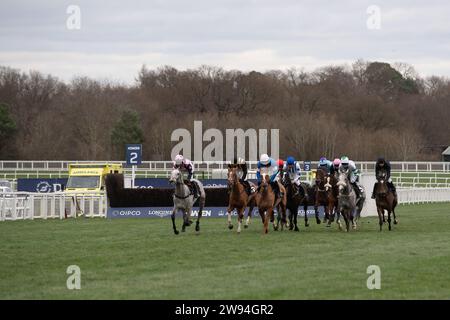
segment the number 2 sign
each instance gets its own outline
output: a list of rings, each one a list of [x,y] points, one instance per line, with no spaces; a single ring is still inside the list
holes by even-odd
[[[127,144],[126,147],[126,161],[127,165],[140,165],[142,161],[142,145],[140,144]]]

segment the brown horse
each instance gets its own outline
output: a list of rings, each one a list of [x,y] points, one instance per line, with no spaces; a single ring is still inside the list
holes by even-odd
[[[255,200],[253,196],[249,196],[246,191],[244,186],[239,180],[237,172],[238,169],[234,166],[230,165],[228,167],[228,182],[231,187],[231,191],[229,197],[229,203],[227,211],[228,215],[228,227],[230,230],[234,227],[231,221],[231,212],[236,209],[238,216],[238,227],[237,232],[240,233],[241,231],[241,226],[244,215],[245,210],[248,204],[249,206],[249,210],[247,216],[247,220],[243,228],[247,228],[250,222],[253,209],[255,205]]]
[[[394,219],[394,224],[398,223],[395,213],[395,208],[398,202],[397,197],[392,191],[388,188],[386,179],[387,175],[385,170],[381,170],[377,177],[377,181],[375,189],[375,197],[377,209],[379,220],[380,231],[382,231],[382,227],[384,220],[384,210],[388,211],[388,220],[389,230],[391,230],[391,212],[393,213]]]
[[[334,219],[334,213],[337,206],[337,201],[338,189],[336,185],[337,182],[335,176],[327,174],[324,170],[318,169],[316,173],[315,184],[315,202],[314,204],[315,212],[317,212],[319,206],[323,206],[325,215],[323,222],[328,221],[327,227],[329,227]]]
[[[263,229],[263,233],[266,234],[268,233],[268,227],[269,221],[273,222],[274,230],[276,230],[276,226],[275,226],[273,213],[275,201],[276,196],[274,192],[270,183],[270,177],[267,175],[263,175],[261,181],[260,189],[255,196],[256,203],[258,207],[258,210],[264,225]],[[281,213],[283,214],[282,219],[285,223],[286,220],[285,211]],[[279,190],[285,194],[284,187],[281,186]],[[283,221],[282,224],[283,227]]]

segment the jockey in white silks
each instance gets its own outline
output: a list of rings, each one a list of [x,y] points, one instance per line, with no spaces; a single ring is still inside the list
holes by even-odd
[[[193,177],[194,169],[193,165],[189,159],[185,158],[181,155],[177,155],[174,160],[173,163],[173,167],[174,169],[178,169],[182,172],[187,172],[188,176],[187,175],[187,180],[191,182]],[[193,187],[194,197],[198,197],[199,195],[198,194],[197,185],[196,183],[192,183]]]
[[[275,192],[277,198],[280,194],[280,192],[278,183],[277,178],[279,174],[279,167],[276,161],[268,156],[267,154],[262,154],[257,164],[257,170],[256,174],[258,182],[258,191],[262,181],[263,175],[268,175],[270,178],[270,183]]]
[[[339,171],[342,172],[347,172],[348,174],[348,178],[350,182],[354,188],[357,198],[360,198],[362,194],[361,193],[361,188],[359,184],[360,172],[357,168],[355,163],[346,156],[341,157],[341,162],[339,167]]]

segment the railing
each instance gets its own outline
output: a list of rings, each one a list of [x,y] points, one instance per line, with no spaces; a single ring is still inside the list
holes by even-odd
[[[54,219],[75,218],[81,215],[88,217],[106,217],[107,204],[106,195],[103,193],[36,193],[17,192],[13,193],[0,194],[0,221],[10,220],[41,219]],[[397,188],[398,202],[402,204],[430,203],[435,202],[450,202],[450,188]],[[374,200],[370,199],[370,183],[366,186],[367,197],[363,212],[363,216],[376,215],[376,208]]]
[[[71,217],[76,217],[82,215],[89,217],[106,217],[106,195],[102,193],[41,193],[16,192],[12,193],[4,193],[0,194],[0,221],[23,219],[42,219],[57,218],[61,219]]]
[[[407,188],[405,189],[397,189],[398,201],[399,204],[414,204],[421,203],[444,202],[450,202],[450,188]]]
[[[125,168],[127,164],[123,161],[104,161],[0,161],[0,171],[11,171],[20,172],[27,171],[34,172],[38,171],[43,173],[46,172],[53,172],[62,171],[67,172],[69,163],[99,163],[112,162],[121,163]],[[405,172],[450,172],[450,162],[400,162],[395,161],[391,162],[392,171]],[[169,171],[172,167],[172,161],[143,161],[139,168],[140,170],[153,171]],[[229,162],[223,161],[207,161],[199,162],[193,161],[195,171],[205,171],[210,172],[214,169],[225,169]],[[355,161],[359,169],[363,171],[374,171],[375,161]],[[256,169],[256,161],[248,161],[249,169]],[[311,161],[313,167],[317,166],[318,161]]]

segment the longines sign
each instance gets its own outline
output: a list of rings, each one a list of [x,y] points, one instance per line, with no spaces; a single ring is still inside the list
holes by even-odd
[[[107,218],[163,218],[170,217],[173,209],[172,207],[138,207],[118,208],[108,207],[107,214]],[[227,207],[205,207],[202,213],[202,217],[223,217],[227,215]],[[308,216],[314,215],[314,207],[309,207],[307,211]],[[192,211],[191,217],[194,217],[198,216],[198,210],[196,209]],[[259,216],[257,209],[254,209],[252,213],[253,217]],[[299,209],[298,213],[300,217],[305,215],[303,209]],[[319,207],[319,214],[323,217],[323,207]],[[231,214],[236,216],[236,211]]]

